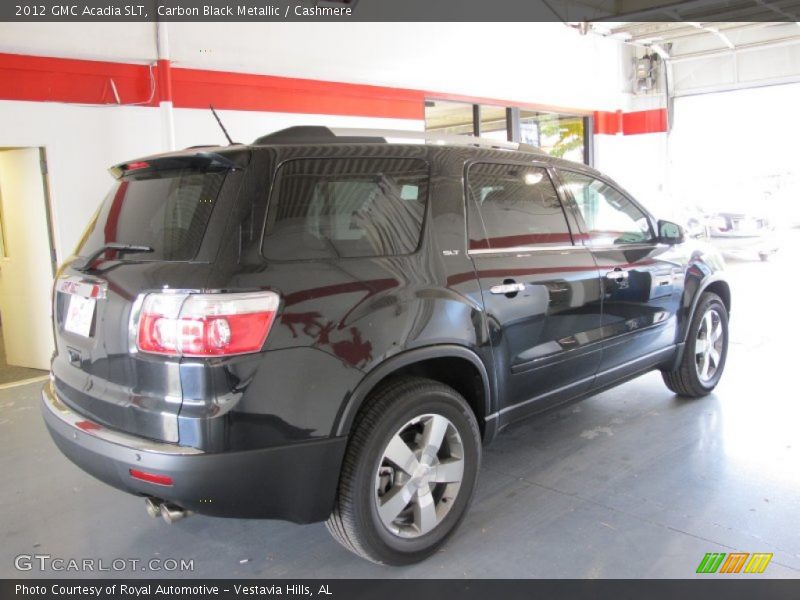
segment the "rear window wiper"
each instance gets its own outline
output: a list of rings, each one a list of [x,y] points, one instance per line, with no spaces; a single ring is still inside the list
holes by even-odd
[[[110,242],[103,245],[94,252],[85,257],[78,259],[71,264],[72,268],[79,271],[85,271],[89,270],[92,264],[97,257],[108,250],[115,250],[121,253],[143,253],[152,252],[153,248],[149,246]]]

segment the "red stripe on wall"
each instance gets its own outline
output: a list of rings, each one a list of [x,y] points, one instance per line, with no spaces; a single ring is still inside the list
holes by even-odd
[[[594,134],[603,134],[614,135],[622,131],[622,111],[611,112],[603,111],[594,112]]]
[[[173,67],[172,74],[174,106],[186,108],[207,108],[212,100],[215,108],[235,110],[348,115],[424,120],[424,97],[422,92],[404,89],[239,73],[177,68]]]
[[[217,108],[235,110],[348,115],[424,120],[424,92],[404,89],[239,73],[190,69],[171,67],[171,78],[163,77],[169,61],[160,61],[152,70],[146,65],[19,55],[0,53],[0,100],[44,101],[89,104],[116,104],[115,87],[121,104],[140,103],[155,107],[159,100],[172,99],[176,108],[207,108],[210,103]],[[169,80],[173,89],[165,89]]]
[[[0,53],[0,99],[101,105],[121,103],[157,106],[159,101],[171,99],[176,108],[206,108],[211,104],[220,109],[274,112],[343,115],[423,120],[425,111],[424,100],[428,98],[503,106],[512,105],[532,110],[581,113],[571,109],[418,90],[230,72],[170,67],[169,61],[160,61],[153,67],[145,65]],[[619,112],[594,112],[594,134],[635,134],[667,131],[667,109],[623,113]]]
[[[667,109],[663,108],[625,113],[621,111],[613,112],[594,112],[594,133],[611,135],[620,134],[629,135],[649,133],[660,133],[668,131]]]
[[[666,107],[652,110],[638,111],[623,114],[623,126],[622,130],[624,135],[630,135],[648,133],[654,133],[667,132],[668,128]]]
[[[171,62],[166,59],[159,59],[157,63],[159,100],[163,102],[171,101],[173,100],[172,87],[172,75]]]
[[[0,100],[44,101],[89,104],[113,104],[117,103],[114,86],[122,103],[144,103],[154,107],[156,96],[151,97],[153,83],[148,66],[122,63],[31,56],[0,53]]]

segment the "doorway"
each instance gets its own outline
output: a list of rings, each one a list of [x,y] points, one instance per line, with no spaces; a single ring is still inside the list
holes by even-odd
[[[46,376],[54,346],[51,319],[51,293],[55,267],[45,151],[41,148],[0,148],[0,386]]]

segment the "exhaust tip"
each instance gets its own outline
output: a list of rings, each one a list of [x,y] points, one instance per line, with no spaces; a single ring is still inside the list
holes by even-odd
[[[161,513],[161,503],[155,499],[149,497],[145,499],[145,506],[147,514],[152,518],[157,518]]]
[[[171,524],[186,517],[191,515],[191,512],[184,509],[176,505],[166,503],[162,503],[159,508],[160,510],[160,514],[166,523]]]

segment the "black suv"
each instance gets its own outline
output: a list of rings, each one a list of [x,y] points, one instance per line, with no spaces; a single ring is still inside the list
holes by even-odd
[[[393,143],[389,138],[300,126],[268,135],[249,145],[197,148],[130,161],[110,169],[116,180],[72,257],[60,269],[54,289],[54,325],[57,348],[43,396],[43,414],[56,445],[79,467],[112,486],[146,498],[149,513],[171,521],[190,512],[229,517],[274,518],[304,523],[326,520],[329,531],[346,548],[377,563],[401,564],[420,560],[438,548],[464,517],[478,475],[483,445],[513,421],[660,369],[668,388],[686,397],[707,395],[719,381],[726,359],[730,294],[717,253],[689,246],[677,224],[656,220],[610,179],[586,166],[551,157],[534,148],[469,138],[454,138],[443,144]]]

